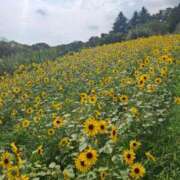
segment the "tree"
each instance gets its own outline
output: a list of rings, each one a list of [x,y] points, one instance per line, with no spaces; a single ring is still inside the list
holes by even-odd
[[[113,26],[113,31],[111,32],[116,33],[127,33],[128,27],[127,18],[122,14],[124,13],[120,12]]]
[[[132,18],[130,20],[128,24],[129,24],[129,28],[132,28],[137,26],[140,22],[139,15],[137,11],[135,11]]]
[[[145,7],[142,7],[141,11],[139,13],[139,23],[142,24],[143,24],[149,21],[151,17],[148,11]]]
[[[180,24],[180,3],[178,6],[173,9],[168,19],[169,26],[169,30],[171,33],[175,31],[176,27],[178,24],[179,22]]]

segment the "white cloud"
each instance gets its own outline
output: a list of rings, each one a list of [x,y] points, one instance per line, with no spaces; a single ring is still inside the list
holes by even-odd
[[[123,11],[126,16],[130,17],[135,9],[139,9],[143,6],[146,6],[152,13],[156,12],[160,9],[176,5],[178,0],[138,0],[134,1],[130,0],[8,0],[1,2],[0,11],[0,36],[8,38],[8,39],[30,44],[38,42],[46,42],[52,45],[71,42],[75,40],[81,40],[85,41],[89,39],[89,37],[105,33],[111,30],[112,24],[117,15],[119,11]]]

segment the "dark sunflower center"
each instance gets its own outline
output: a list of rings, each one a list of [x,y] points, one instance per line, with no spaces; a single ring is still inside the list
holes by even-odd
[[[100,126],[103,131],[105,129],[104,125],[102,125]]]
[[[60,124],[60,121],[58,120],[55,122],[58,124]]]
[[[88,159],[92,159],[93,158],[93,154],[90,152],[89,151],[86,155],[86,156]]]
[[[88,126],[89,130],[93,130],[94,128],[94,126],[95,125],[91,124]]]
[[[127,154],[127,158],[130,159],[131,157],[131,155],[129,154]]]
[[[136,146],[138,145],[135,143],[133,143],[134,148]]]
[[[143,84],[143,81],[140,81],[140,84]]]
[[[9,161],[6,157],[6,159],[4,159],[4,163],[7,164],[9,163]]]
[[[80,161],[81,166],[85,166],[85,165],[84,161]]]
[[[114,137],[116,135],[116,131],[114,129],[112,133],[113,135]]]
[[[140,171],[139,168],[135,168],[134,171],[137,175]]]

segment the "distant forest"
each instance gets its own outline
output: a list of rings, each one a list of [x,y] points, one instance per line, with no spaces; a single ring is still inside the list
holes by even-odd
[[[173,33],[180,33],[180,4],[173,8],[168,8],[164,10],[161,10],[156,14],[151,15],[144,6],[139,12],[135,11],[131,19],[128,19],[121,11],[118,15],[114,23],[111,31],[107,34],[103,33],[99,38],[98,36],[92,37],[86,42],[77,41],[69,44],[52,47],[45,43],[41,43],[35,44],[31,46],[22,44],[12,41],[8,41],[4,39],[0,39],[0,74],[3,74],[4,72],[13,73],[16,68],[19,64],[28,64],[33,62],[38,63],[47,60],[53,60],[60,56],[62,56],[69,53],[70,54],[77,52],[84,48],[89,48],[102,45],[111,43],[124,41],[141,37],[146,37],[154,35],[161,35]]]

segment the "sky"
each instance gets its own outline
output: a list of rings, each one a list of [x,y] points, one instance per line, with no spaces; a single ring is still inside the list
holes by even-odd
[[[28,44],[32,44],[40,42],[45,42],[51,45],[64,44],[79,40],[83,41],[87,41],[91,36],[98,36],[102,33],[107,33],[112,29],[112,25],[116,18],[119,12],[122,11],[129,19],[135,10],[139,10],[143,5],[148,9],[150,13],[158,12],[159,9],[164,9],[168,7],[173,7],[178,4],[180,0],[0,0],[0,37],[4,37],[10,40],[14,40],[18,42]]]

